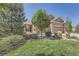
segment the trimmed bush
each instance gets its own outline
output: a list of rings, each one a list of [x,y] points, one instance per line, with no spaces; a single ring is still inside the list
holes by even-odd
[[[58,32],[55,32],[54,35],[56,38],[57,39],[61,39],[62,38],[62,34],[59,30]]]
[[[52,36],[51,35],[51,32],[47,32],[44,34],[48,37]]]

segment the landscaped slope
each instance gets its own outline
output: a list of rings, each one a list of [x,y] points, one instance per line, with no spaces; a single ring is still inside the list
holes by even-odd
[[[22,46],[18,48],[17,49],[12,51],[7,54],[8,55],[10,55],[15,56],[13,55],[17,56],[21,55],[20,56],[24,55],[22,56],[30,55],[28,56],[36,55],[40,55],[38,56],[43,55],[79,55],[79,42],[73,41],[59,40],[54,40],[46,39],[42,39],[40,40],[28,40],[27,43],[26,43]]]
[[[0,38],[0,55],[3,55],[9,51],[15,48],[17,42],[21,40],[22,38],[23,40],[23,36],[19,35],[11,35],[6,37]],[[14,47],[14,45],[15,45],[15,46]]]

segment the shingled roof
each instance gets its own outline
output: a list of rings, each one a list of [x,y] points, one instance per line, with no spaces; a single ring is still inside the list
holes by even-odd
[[[60,17],[56,17],[52,20],[50,21],[52,22],[56,21],[59,22],[64,22],[64,20]]]

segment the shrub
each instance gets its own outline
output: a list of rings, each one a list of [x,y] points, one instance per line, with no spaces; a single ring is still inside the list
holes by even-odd
[[[51,35],[51,32],[47,32],[44,34],[48,37],[52,36]]]
[[[55,31],[54,36],[58,39],[62,38],[62,34],[59,30],[58,32],[56,32]]]
[[[65,33],[66,37],[66,38],[70,38],[70,34],[67,32]]]

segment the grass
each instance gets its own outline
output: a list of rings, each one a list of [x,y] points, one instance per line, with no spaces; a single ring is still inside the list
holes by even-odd
[[[11,45],[15,44],[15,43],[23,38],[21,35],[12,35],[10,36],[5,37],[1,38],[0,39],[0,54],[4,54],[11,50],[11,49],[13,46]]]
[[[76,55],[77,56],[78,55],[79,57],[79,42],[73,41],[67,40],[69,41],[63,40],[54,40],[46,39],[43,39],[39,40],[28,40],[27,43],[26,43],[20,47],[14,50],[9,52],[7,55],[12,56],[55,56],[53,55],[58,56],[71,56]]]

